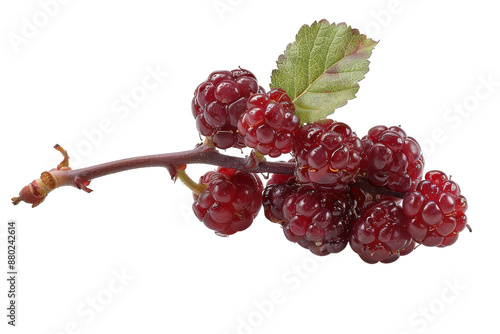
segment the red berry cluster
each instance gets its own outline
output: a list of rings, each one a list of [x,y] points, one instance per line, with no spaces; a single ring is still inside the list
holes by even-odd
[[[245,143],[248,147],[255,148],[260,154],[267,155],[271,157],[277,157],[284,153],[292,152],[294,140],[294,136],[300,125],[300,118],[294,113],[295,108],[286,92],[280,89],[273,89],[267,94],[254,94],[248,99],[247,106],[247,111],[243,114],[238,123],[238,131],[244,138]]]
[[[426,174],[425,180],[419,183],[415,191],[407,192],[403,200],[403,210],[405,214],[409,219],[408,224],[408,231],[414,240],[427,246],[435,246],[444,247],[452,244],[458,239],[458,233],[465,229],[467,225],[467,219],[465,213],[467,206],[467,200],[461,193],[460,189],[457,183],[448,179],[447,175],[439,171],[431,171]]]
[[[361,153],[361,143],[359,139],[347,124],[341,123],[328,119],[324,119],[317,122],[304,125],[300,130],[296,143],[294,153],[296,160],[296,165],[295,174],[299,182],[330,191],[342,192],[353,179],[360,169]]]
[[[286,198],[282,209],[283,213],[283,227],[285,236],[289,241],[296,242],[303,247],[308,249],[313,253],[317,255],[325,255],[342,251],[346,246],[348,242],[348,237],[353,221],[356,216],[354,202],[349,193],[345,192],[340,194],[329,193],[318,189],[302,187],[299,190]]]
[[[380,200],[361,212],[359,217],[353,226],[349,241],[353,251],[359,254],[360,258],[366,262],[371,263],[381,262],[386,263],[393,262],[398,259],[400,255],[405,255],[413,251],[415,243],[406,230],[406,224],[407,220],[400,206],[393,200]]]
[[[461,231],[468,227],[466,217],[467,201],[461,194],[459,186],[440,171],[429,171],[423,181],[424,161],[419,143],[398,126],[374,126],[361,140],[347,124],[327,119],[301,125],[292,101],[283,89],[274,89],[266,93],[260,88],[254,75],[246,70],[239,70],[214,72],[197,88],[193,102],[193,111],[199,131],[218,148],[249,147],[261,155],[276,157],[288,153],[293,155],[294,175],[272,174],[264,189],[257,174],[223,168],[206,174],[199,179],[204,191],[195,196],[193,208],[196,215],[206,226],[222,235],[228,235],[248,228],[262,205],[267,219],[282,226],[286,238],[318,255],[325,255],[342,251],[347,245],[367,263],[390,263],[411,252],[419,245],[444,247],[453,244]]]
[[[400,192],[404,192],[415,189],[417,182],[422,177],[424,162],[420,147],[416,140],[407,136],[405,132],[400,127],[394,126],[390,127],[382,126],[376,126],[369,130],[368,134],[362,138],[362,157],[361,168],[363,172],[369,179],[371,183],[377,186],[386,186],[390,189]]]
[[[207,227],[222,235],[230,235],[248,228],[251,224],[259,211],[261,206],[263,186],[259,177],[254,174],[226,168],[219,167],[216,172],[209,172],[200,178],[200,184],[206,186],[206,190],[198,195],[194,195],[195,201],[193,205],[193,210],[198,219],[204,223]]]
[[[247,101],[250,95],[264,91],[259,86],[255,77],[252,72],[242,69],[237,69],[232,71],[217,71],[210,74],[207,79],[196,88],[194,97],[192,101],[192,111],[196,121],[196,125],[198,130],[201,134],[210,138],[215,146],[219,148],[224,149],[231,147],[244,147],[243,139],[238,133],[237,129],[238,121],[243,112],[247,110]]]

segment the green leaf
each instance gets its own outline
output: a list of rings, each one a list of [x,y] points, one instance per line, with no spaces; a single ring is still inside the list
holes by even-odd
[[[326,19],[312,24],[311,26],[305,25],[301,27],[294,42],[288,45],[283,55],[278,58],[277,65],[278,69],[272,71],[271,88],[283,88],[288,94],[295,105],[296,112],[303,123],[313,122],[333,114],[336,109],[345,105],[349,100],[354,98],[359,88],[358,82],[363,79],[368,70],[369,63],[368,59],[377,43],[344,23],[338,24],[330,24]]]

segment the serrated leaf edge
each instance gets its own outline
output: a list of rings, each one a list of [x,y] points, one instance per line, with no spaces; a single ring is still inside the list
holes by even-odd
[[[354,72],[362,72],[362,78],[353,85],[347,88],[336,91],[329,92],[324,94],[336,93],[345,91],[354,90],[352,99],[355,98],[360,87],[358,82],[365,78],[365,74],[369,71],[369,66],[371,63],[368,59],[371,55],[373,50],[379,42],[367,37],[366,35],[360,33],[359,29],[349,26],[344,22],[330,24],[328,20],[322,19],[318,21],[314,21],[311,25],[303,24],[295,36],[294,42],[288,44],[283,53],[279,55],[276,63],[278,67],[271,72],[271,80],[273,77],[275,72],[281,70],[280,66],[287,58],[286,54],[290,52],[290,49],[297,40],[298,36],[304,28],[310,28],[317,24],[326,25],[333,27],[343,26],[350,30],[351,36],[358,36],[361,40],[360,45],[367,45],[361,49],[357,48],[355,52],[341,58],[334,64],[325,70],[324,74],[329,72],[343,60],[356,53],[360,53],[368,52],[367,62],[368,66],[366,71],[351,71]],[[322,77],[319,76],[308,85],[306,89],[297,96],[295,91],[293,95],[294,97],[292,101],[295,106],[295,101],[306,93],[315,94],[307,90]],[[296,106],[302,110],[309,110],[314,112],[318,112],[322,111],[312,108],[305,108],[301,106]],[[343,104],[336,108],[329,115],[333,114],[334,111],[339,108],[346,105],[351,99],[347,99]],[[270,85],[271,89],[280,88],[275,86],[271,83]],[[308,123],[303,121],[301,116],[302,123]],[[341,73],[350,73],[348,71]],[[334,73],[339,73],[338,71]]]

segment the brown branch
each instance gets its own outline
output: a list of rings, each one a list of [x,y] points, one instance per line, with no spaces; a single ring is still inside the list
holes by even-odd
[[[294,175],[295,163],[291,162],[271,162],[261,161],[252,155],[245,158],[235,157],[222,154],[212,148],[205,145],[201,145],[191,150],[178,152],[136,157],[119,160],[74,170],[68,166],[68,156],[65,150],[56,144],[55,148],[63,154],[64,160],[55,168],[42,174],[40,179],[35,180],[21,190],[19,197],[11,198],[14,206],[23,201],[29,203],[34,207],[40,204],[51,191],[61,186],[72,186],[90,193],[88,186],[91,180],[108,175],[138,168],[155,167],[163,167],[167,169],[173,179],[177,177],[178,169],[182,169],[186,164],[207,164],[241,170],[256,173],[272,173]],[[399,198],[403,198],[405,194],[392,191],[384,187],[375,187],[364,177],[358,175],[350,184],[372,194],[377,194]]]
[[[43,201],[50,191],[63,186],[73,186],[88,192],[93,191],[87,187],[92,179],[112,174],[133,169],[151,167],[166,167],[171,176],[175,177],[177,167],[189,164],[207,164],[258,173],[275,173],[293,175],[294,171],[294,164],[287,162],[261,162],[255,163],[252,156],[245,158],[234,157],[218,153],[215,149],[202,145],[192,150],[170,153],[129,158],[73,170],[68,167],[67,153],[57,144],[55,148],[63,154],[64,160],[58,167],[42,174],[41,178],[34,181],[22,189],[19,196],[11,199],[15,206],[22,201],[32,204],[34,208]]]

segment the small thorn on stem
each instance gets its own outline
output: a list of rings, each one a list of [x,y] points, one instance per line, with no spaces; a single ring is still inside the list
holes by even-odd
[[[166,167],[171,177],[171,181],[172,179],[174,182],[178,179],[180,170],[184,171],[186,169],[186,165],[175,166],[175,165],[170,164],[166,166]]]
[[[248,169],[252,169],[256,167],[260,163],[265,161],[266,160],[264,155],[261,154],[254,149],[255,150],[252,150],[250,154],[245,160],[245,167]]]
[[[78,177],[75,180],[75,184],[76,188],[83,190],[88,193],[92,192],[93,190],[87,187],[90,183],[90,181],[81,179],[82,178]]]
[[[210,140],[209,142],[205,141],[204,143],[200,143],[195,146],[195,150],[198,152],[212,152],[216,151],[215,147],[212,141]]]
[[[177,170],[174,165],[169,164],[171,165],[167,165],[166,168],[170,175],[172,181],[173,180],[175,182],[177,180],[178,174]]]

